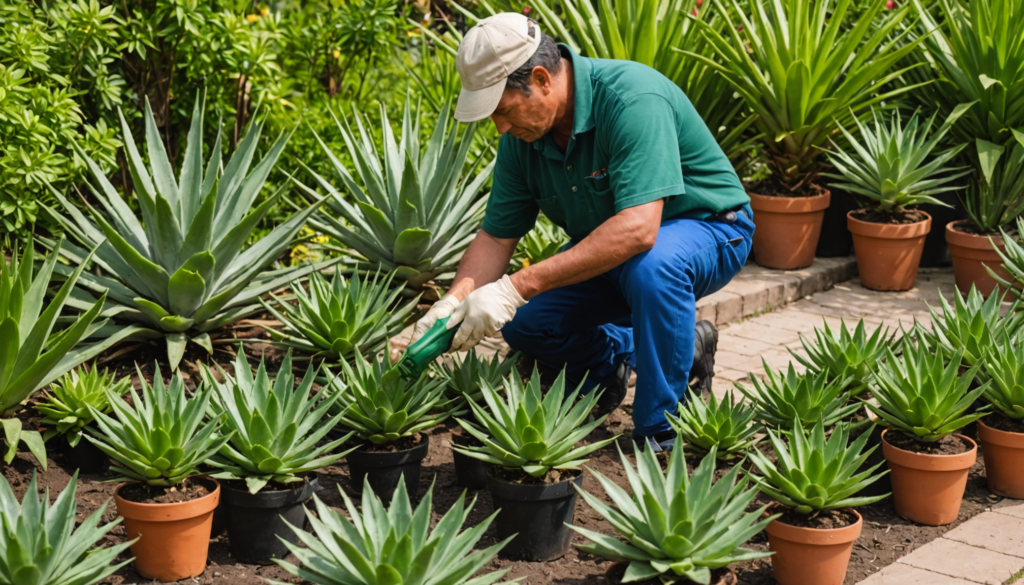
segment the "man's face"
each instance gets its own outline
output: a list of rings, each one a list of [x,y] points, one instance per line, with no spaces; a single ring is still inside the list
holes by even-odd
[[[530,95],[516,89],[506,88],[494,113],[490,116],[500,134],[508,133],[524,141],[531,142],[539,139],[551,130],[554,124],[558,109],[556,94],[552,89],[552,75],[541,66],[534,69],[530,85]]]

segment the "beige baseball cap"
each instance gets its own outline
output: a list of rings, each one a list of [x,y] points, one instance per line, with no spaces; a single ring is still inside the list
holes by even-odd
[[[516,13],[501,13],[482,20],[466,33],[457,52],[456,67],[462,82],[462,88],[454,114],[456,119],[463,122],[479,121],[491,115],[497,107],[505,88],[508,76],[526,63],[535,53],[540,43],[541,33],[536,23],[524,15]],[[533,27],[533,37],[528,33]]]

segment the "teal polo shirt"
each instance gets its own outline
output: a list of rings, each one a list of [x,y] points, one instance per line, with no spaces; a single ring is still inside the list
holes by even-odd
[[[575,240],[583,238],[620,210],[665,198],[663,219],[682,217],[705,218],[711,213],[732,209],[750,201],[732,165],[682,90],[653,68],[630,61],[584,58],[565,45],[559,45],[562,55],[574,63],[574,110],[573,133],[563,154],[549,134],[531,144],[506,133],[500,140],[491,191],[482,228],[497,238],[520,238],[532,229],[540,210]]]

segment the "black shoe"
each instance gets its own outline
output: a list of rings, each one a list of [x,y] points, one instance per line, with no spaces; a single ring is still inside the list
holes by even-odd
[[[633,369],[624,361],[619,364],[616,370],[608,379],[606,383],[601,385],[596,391],[602,392],[591,414],[597,419],[610,413],[622,404],[626,396],[629,382]]]
[[[699,392],[701,397],[705,399],[710,396],[712,388],[712,380],[714,376],[714,358],[717,347],[719,333],[710,321],[704,320],[697,323],[695,327],[695,348],[694,359],[690,374],[690,387],[694,392]]]
[[[645,451],[649,448],[655,453],[672,451],[677,434],[674,430],[667,430],[650,436],[642,437],[634,437],[634,440],[641,439],[636,443],[641,450]]]

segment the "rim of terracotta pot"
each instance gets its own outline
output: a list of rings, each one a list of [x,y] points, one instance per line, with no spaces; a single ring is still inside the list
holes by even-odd
[[[751,208],[756,211],[783,213],[807,213],[825,210],[829,206],[831,194],[827,189],[821,194],[808,197],[795,197],[767,196],[748,192],[751,202]]]
[[[863,524],[863,517],[852,507],[843,509],[857,515],[857,522],[840,528],[826,529],[799,527],[784,523],[777,519],[766,527],[765,531],[772,535],[789,541],[812,545],[833,545],[844,544],[856,540],[860,535]]]
[[[198,478],[215,483],[215,489],[207,495],[199,498],[183,502],[149,504],[136,502],[125,499],[120,495],[120,491],[126,486],[143,482],[136,481],[121,483],[115,490],[114,495],[118,514],[136,520],[155,522],[169,522],[190,519],[213,511],[219,502],[221,490],[221,486],[217,480],[206,476],[198,476]]]
[[[978,419],[979,440],[1001,446],[1016,449],[1024,449],[1024,433],[1018,433],[1000,430],[990,426],[984,423],[983,419]]]
[[[910,239],[925,236],[929,233],[931,227],[932,219],[928,213],[921,211],[917,211],[926,217],[922,221],[906,224],[885,224],[869,222],[855,218],[854,214],[861,210],[853,210],[847,213],[848,227],[850,232],[859,235],[883,239]]]
[[[947,243],[961,247],[982,250],[993,250],[992,244],[989,240],[990,237],[999,247],[1004,247],[1004,242],[1002,236],[984,236],[966,233],[954,229],[955,225],[969,222],[970,220],[961,219],[950,222],[946,224],[945,233]]]
[[[885,435],[892,429],[886,429],[882,434],[883,455],[887,461],[904,467],[926,471],[958,471],[970,468],[976,462],[977,450],[977,443],[971,439],[960,434],[953,435],[968,443],[972,447],[968,452],[952,455],[941,455],[917,453],[901,449],[891,444],[885,440]]]

